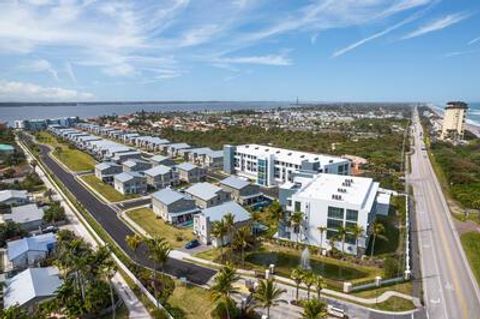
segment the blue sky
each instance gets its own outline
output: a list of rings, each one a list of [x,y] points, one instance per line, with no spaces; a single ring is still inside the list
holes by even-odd
[[[317,1],[211,0],[98,1],[94,0],[13,0],[0,2],[0,101],[135,100],[293,100],[298,96],[302,101],[429,101],[441,103],[453,99],[480,101],[478,82],[480,71],[480,2],[476,0],[324,0]]]

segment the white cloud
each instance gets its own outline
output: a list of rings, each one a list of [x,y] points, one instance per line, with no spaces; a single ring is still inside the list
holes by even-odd
[[[65,71],[69,77],[72,82],[76,84],[77,83],[77,79],[71,63],[68,60],[65,64]]]
[[[442,30],[448,27],[458,23],[464,20],[470,16],[464,13],[457,13],[455,14],[451,14],[437,19],[421,26],[415,30],[408,34],[402,37],[402,39],[409,39],[424,35],[433,32]]]
[[[248,56],[226,57],[217,58],[213,61],[216,63],[225,64],[258,64],[262,65],[283,66],[287,66],[292,64],[291,60],[283,55],[279,55],[271,54],[273,55],[252,56]]]
[[[39,59],[24,64],[19,67],[23,70],[29,71],[32,72],[45,72],[50,75],[54,79],[58,81],[59,80],[57,71],[54,69],[50,62],[44,59]]]
[[[474,44],[478,42],[480,42],[480,37],[476,37],[478,38],[475,38],[468,42],[468,45],[470,45]]]
[[[61,87],[46,87],[31,83],[23,82],[0,80],[0,100],[7,101],[78,101],[92,99],[95,95],[85,92],[80,92],[76,90],[60,88]]]

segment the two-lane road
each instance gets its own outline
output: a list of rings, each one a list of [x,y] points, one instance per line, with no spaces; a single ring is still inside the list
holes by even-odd
[[[457,234],[452,221],[449,209],[431,164],[422,137],[423,131],[416,109],[413,124],[414,152],[411,158],[412,173],[407,177],[409,183],[413,188],[416,205],[417,223],[417,230],[418,234],[425,303],[427,307],[429,318],[434,319],[480,318],[480,296],[477,283],[471,272]]]

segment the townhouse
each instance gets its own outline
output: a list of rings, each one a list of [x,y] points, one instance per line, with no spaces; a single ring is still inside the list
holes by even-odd
[[[114,188],[119,192],[124,195],[133,194],[145,194],[147,191],[147,185],[145,176],[137,172],[124,172],[114,176]]]
[[[197,183],[206,180],[207,173],[205,168],[202,168],[197,166],[190,163],[183,162],[175,166],[175,168],[177,171],[179,175],[179,180],[188,183]]]
[[[201,208],[206,208],[218,205],[226,201],[230,200],[230,194],[221,188],[215,185],[205,182],[201,182],[203,183],[198,183],[191,186],[185,190],[185,193],[190,195],[194,199],[197,206]]]
[[[251,205],[263,200],[263,195],[260,190],[259,186],[251,183],[245,180],[235,176],[230,176],[220,181],[219,186],[231,194],[231,198],[241,205]]]
[[[155,214],[167,222],[175,225],[184,224],[192,220],[194,214],[199,213],[199,208],[195,205],[195,201],[189,195],[167,188],[165,188],[152,194],[152,209]]]
[[[106,183],[111,184],[113,183],[113,179],[115,175],[120,174],[122,171],[122,165],[117,164],[116,162],[103,162],[96,165],[94,170],[95,172],[95,176],[99,179]]]
[[[175,186],[179,183],[178,174],[172,167],[163,165],[158,165],[156,166],[144,171],[144,174],[146,178],[147,185],[155,189],[159,189],[171,186]]]

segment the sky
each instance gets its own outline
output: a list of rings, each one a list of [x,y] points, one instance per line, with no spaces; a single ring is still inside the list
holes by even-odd
[[[321,0],[317,1],[285,0],[150,0],[122,1],[80,0],[0,0],[0,101],[80,101],[245,100],[306,101],[417,101],[443,103],[448,100],[480,101],[479,77],[480,69],[480,0]]]

